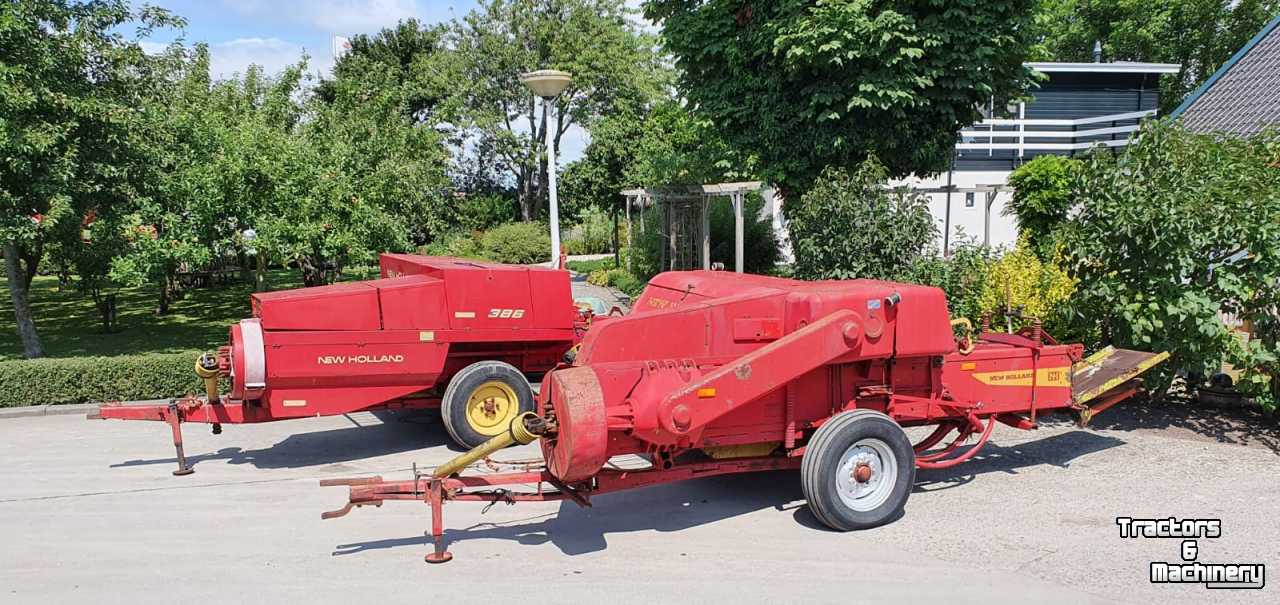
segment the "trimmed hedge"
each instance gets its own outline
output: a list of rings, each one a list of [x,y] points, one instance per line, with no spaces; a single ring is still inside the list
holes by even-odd
[[[53,358],[0,362],[0,407],[48,404],[64,404],[156,399],[202,392],[202,387],[193,370],[194,362],[199,353],[194,352],[101,357]]]

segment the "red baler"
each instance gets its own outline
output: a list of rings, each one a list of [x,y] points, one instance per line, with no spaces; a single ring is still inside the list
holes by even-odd
[[[534,408],[534,398],[526,375],[547,372],[579,341],[589,319],[574,306],[568,272],[540,267],[503,265],[460,259],[384,253],[380,258],[381,279],[252,295],[252,317],[230,327],[230,344],[196,362],[196,371],[208,385],[206,398],[188,397],[163,405],[103,405],[96,417],[169,422],[178,452],[178,475],[191,473],[182,451],[181,422],[211,423],[218,434],[222,425],[335,415],[371,409],[441,407],[445,425],[453,439],[469,448],[505,431],[513,418]],[[220,376],[230,380],[230,393],[221,396],[217,387]]]
[[[887,523],[901,513],[912,488],[916,468],[945,468],[975,456],[998,424],[1034,430],[1039,413],[1074,410],[1081,420],[1136,393],[1137,375],[1166,356],[1108,349],[1085,360],[1082,345],[1057,343],[1035,324],[1021,332],[956,336],[953,328],[969,326],[967,320],[950,320],[943,292],[937,288],[867,280],[810,282],[700,271],[665,273],[652,280],[629,316],[598,320],[584,338],[573,365],[552,370],[543,380],[538,411],[513,420],[508,432],[438,468],[403,481],[363,478],[322,482],[349,486],[348,505],[323,517],[342,516],[353,507],[391,500],[420,500],[430,504],[435,548],[426,560],[439,563],[451,558],[442,541],[442,505],[447,501],[572,500],[584,506],[596,494],[710,475],[796,468],[810,508],[823,523],[843,531]],[[499,474],[458,474],[470,464],[513,442],[526,443],[540,439],[546,467]],[[622,455],[638,455],[648,462],[647,468],[623,468],[608,461]],[[912,444],[903,427],[935,426],[927,437]],[[535,492],[509,490],[521,484],[537,485]],[[966,451],[960,445],[975,435],[978,442]],[[952,444],[937,448],[952,433]]]

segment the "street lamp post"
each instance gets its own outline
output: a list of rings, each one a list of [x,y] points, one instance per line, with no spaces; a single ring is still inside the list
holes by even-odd
[[[549,201],[550,229],[552,259],[550,264],[554,268],[560,268],[560,233],[559,229],[555,150],[553,144],[552,126],[549,115],[553,100],[567,88],[571,81],[571,75],[566,72],[554,70],[540,70],[522,74],[519,79],[531,92],[542,99],[544,113],[548,116],[545,131],[545,144],[548,156],[547,172]]]

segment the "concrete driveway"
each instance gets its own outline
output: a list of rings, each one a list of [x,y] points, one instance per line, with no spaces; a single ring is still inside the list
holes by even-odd
[[[1280,458],[1272,449],[1176,438],[1154,429],[1080,430],[1061,422],[1027,434],[1001,426],[983,456],[955,470],[922,472],[903,519],[880,529],[843,534],[821,528],[805,507],[794,472],[710,478],[599,497],[591,510],[553,503],[492,507],[456,502],[444,510],[454,561],[441,567],[423,564],[428,508],[408,502],[361,509],[342,519],[321,522],[319,513],[344,504],[345,488],[318,488],[319,479],[370,474],[407,478],[410,464],[435,465],[453,455],[441,426],[429,416],[361,415],[228,427],[220,437],[189,424],[186,443],[198,472],[188,477],[170,477],[173,461],[165,425],[54,416],[0,420],[0,603],[347,603],[404,602],[639,603],[1062,602],[1277,602],[1273,584],[1261,591],[1209,591],[1199,585],[1157,586],[1146,581],[1149,561],[1178,561],[1177,540],[1120,540],[1114,517],[1214,517],[1223,519],[1223,537],[1201,542],[1202,562],[1264,562],[1280,573]],[[507,459],[537,455],[533,446],[501,453]]]

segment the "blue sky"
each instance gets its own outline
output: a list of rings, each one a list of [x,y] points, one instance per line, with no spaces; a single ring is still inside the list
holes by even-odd
[[[210,45],[213,75],[223,77],[244,71],[251,62],[261,65],[270,73],[298,60],[305,51],[310,57],[313,68],[326,73],[332,65],[331,36],[373,32],[407,18],[414,17],[429,23],[441,22],[466,13],[476,5],[474,0],[447,1],[429,0],[145,0],[145,3],[163,7],[187,19],[188,25],[184,32],[170,31],[157,32],[151,40],[155,43],[167,43],[181,36],[189,43],[205,42]]]

